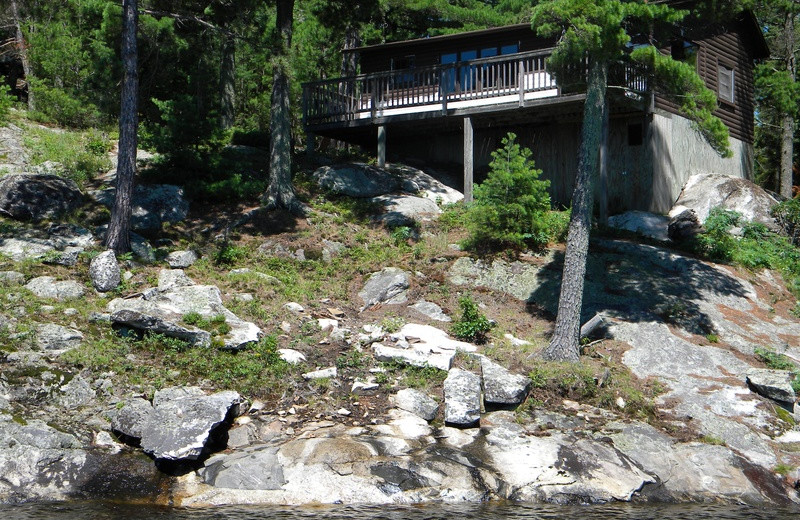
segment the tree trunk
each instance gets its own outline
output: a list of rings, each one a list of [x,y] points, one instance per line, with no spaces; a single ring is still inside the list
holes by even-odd
[[[235,123],[235,52],[236,46],[234,37],[232,33],[227,33],[222,37],[224,38],[222,52],[220,71],[220,121],[222,129],[229,129],[233,127]]]
[[[579,358],[579,341],[580,319],[593,204],[593,180],[597,176],[598,162],[598,151],[601,139],[603,116],[606,102],[607,74],[607,63],[593,60],[590,66],[582,126],[582,131],[578,170],[572,200],[572,211],[567,240],[557,318],[554,333],[550,343],[543,353],[545,359],[551,360],[577,362]]]
[[[781,128],[781,161],[780,186],[779,191],[781,195],[788,198],[792,198],[793,170],[793,154],[794,126],[795,124],[794,115],[790,113],[786,113],[782,115]],[[796,16],[791,8],[786,14],[784,25],[785,51],[784,58],[786,69],[790,74],[793,81],[796,81],[796,72],[794,55],[795,49],[795,34],[794,17]]]
[[[291,132],[290,95],[288,73],[288,60],[291,43],[294,0],[278,0],[276,21],[277,39],[273,62],[273,85],[271,101],[269,185],[262,199],[267,210],[281,207],[295,213],[305,213],[302,204],[296,199],[291,180]]]
[[[14,20],[16,45],[18,51],[18,55],[22,65],[25,78],[25,83],[27,87],[27,104],[29,110],[35,110],[35,102],[34,93],[30,81],[32,77],[32,68],[28,56],[27,47],[21,27],[22,23],[17,4],[17,0],[11,0],[11,7],[13,19]]]
[[[342,52],[341,77],[352,77],[357,75],[358,63],[358,53],[354,52]],[[345,30],[343,50],[345,51],[357,48],[360,44],[360,37],[358,25],[349,25]],[[354,96],[354,82],[345,82],[342,86],[343,90],[342,94],[349,96]]]
[[[118,253],[130,252],[130,239],[129,226],[131,214],[131,202],[135,177],[136,161],[138,117],[137,110],[138,98],[137,53],[137,27],[138,21],[137,0],[123,0],[122,48],[121,53],[123,61],[124,76],[122,86],[120,114],[120,136],[119,140],[115,198],[105,243],[107,247]]]

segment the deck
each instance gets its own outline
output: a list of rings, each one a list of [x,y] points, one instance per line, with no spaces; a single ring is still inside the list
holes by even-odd
[[[496,112],[524,107],[568,102],[583,97],[583,85],[559,86],[547,68],[547,60],[553,49],[512,54],[457,63],[392,71],[304,83],[303,88],[303,114],[305,125],[310,129],[337,128],[388,123],[396,119],[407,119],[453,116],[465,116],[477,113]],[[609,83],[623,88],[628,96],[635,99],[647,91],[647,76],[641,68],[631,64],[621,64],[610,72]]]

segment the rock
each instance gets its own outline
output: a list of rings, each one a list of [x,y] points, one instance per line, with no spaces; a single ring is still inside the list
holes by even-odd
[[[392,267],[387,267],[379,272],[371,274],[363,288],[357,295],[364,301],[362,311],[381,303],[394,304],[406,303],[407,299],[406,292],[410,285],[409,277],[408,273],[400,269]]]
[[[438,412],[439,404],[432,398],[420,391],[415,389],[408,388],[398,391],[394,398],[394,402],[396,407],[409,412],[429,422],[435,418]]]
[[[284,284],[277,278],[273,276],[246,268],[239,268],[233,269],[227,273],[232,276],[242,275],[249,276],[261,281],[265,282],[270,285],[283,286]]]
[[[121,278],[121,272],[113,250],[107,250],[92,259],[89,269],[89,275],[95,289],[100,292],[107,292],[113,290],[120,284]]]
[[[393,362],[420,367],[425,367],[429,366],[443,370],[449,370],[456,352],[454,351],[447,353],[422,353],[412,349],[406,349],[390,347],[384,345],[380,343],[372,343],[373,355],[377,361]]]
[[[682,206],[695,211],[700,222],[705,222],[711,209],[720,205],[725,209],[739,212],[745,220],[761,223],[772,229],[776,229],[776,224],[770,214],[771,209],[778,201],[760,187],[748,180],[720,174],[699,174],[690,176],[674,206]]]
[[[188,214],[189,204],[185,198],[183,188],[178,186],[161,184],[152,184],[150,185],[137,185],[134,189],[132,200],[132,205],[131,228],[138,231],[160,230],[164,222],[175,223],[184,220]],[[94,191],[89,194],[98,202],[110,208],[113,204],[115,193],[115,187],[102,190]]]
[[[40,221],[49,218],[56,218],[75,210],[81,205],[83,196],[75,182],[67,178],[51,175],[12,175],[0,178],[0,213],[18,220]]]
[[[84,378],[79,375],[72,378],[67,384],[62,386],[58,389],[58,393],[55,397],[59,405],[65,409],[69,410],[92,404],[93,401],[96,397],[96,393]]]
[[[214,456],[206,462],[205,466],[199,473],[204,483],[219,488],[224,488],[250,490],[278,490],[285,484],[284,476],[281,463],[277,455],[278,448],[260,446],[246,449],[239,453],[220,455]]]
[[[22,273],[15,271],[0,271],[0,285],[8,286],[21,285],[25,284],[25,277]]]
[[[453,352],[459,350],[465,352],[475,352],[477,347],[470,343],[452,339],[445,331],[429,325],[424,325],[412,323],[407,323],[398,332],[392,335],[392,337],[401,338],[410,343],[413,348],[420,352],[442,353]]]
[[[378,383],[355,380],[351,387],[351,392],[356,395],[363,395],[368,394],[373,391],[378,389],[380,386]]]
[[[792,371],[784,370],[760,369],[752,369],[747,373],[746,380],[749,386],[757,393],[770,399],[791,405],[795,402],[796,396],[791,384],[791,382],[795,379],[795,375]]]
[[[627,211],[627,212],[609,217],[608,222],[608,226],[638,233],[659,240],[665,241],[668,239],[667,228],[670,222],[669,218],[664,216],[642,211]]]
[[[495,260],[489,265],[482,261],[466,257],[461,257],[456,260],[448,271],[448,280],[455,285],[465,285],[474,287],[485,286],[509,294],[522,301],[530,301],[545,288],[549,289],[547,277],[542,276],[541,267],[517,261],[511,262],[500,260]],[[554,294],[541,297],[537,299],[543,302],[552,300],[558,302],[557,286],[551,290]]]
[[[62,352],[79,346],[83,339],[83,334],[77,330],[50,323],[42,324],[36,326],[36,343],[41,350]]]
[[[238,393],[231,391],[218,392],[207,396],[197,387],[181,388],[174,387],[157,391],[153,400],[152,411],[139,401],[126,413],[129,403],[120,410],[112,424],[113,428],[130,438],[140,440],[142,450],[155,458],[170,461],[195,460],[208,451],[207,446],[225,425],[232,421],[243,401]]]
[[[481,403],[481,378],[475,374],[458,368],[452,368],[444,382],[445,414],[444,420],[446,424],[462,427],[473,427],[480,421]]]
[[[170,267],[174,269],[179,268],[181,269],[191,267],[198,259],[197,255],[194,251],[189,250],[185,251],[173,251],[168,254],[166,260]]]
[[[223,305],[220,291],[216,286],[204,285],[189,285],[173,286],[175,279],[182,280],[182,273],[171,273],[159,278],[166,284],[155,289],[150,289],[135,298],[117,298],[108,303],[108,308],[113,322],[126,325],[141,330],[150,330],[188,341],[198,345],[208,345],[212,341],[221,341],[224,348],[232,350],[242,349],[260,339],[262,332],[254,323],[242,320]],[[187,324],[182,324],[183,317],[194,312],[206,319],[223,316],[230,329],[228,333],[212,338],[210,333]]]
[[[83,286],[73,280],[57,281],[54,277],[48,276],[42,276],[30,280],[24,287],[32,292],[36,297],[53,299],[61,301],[76,299],[81,298],[85,292]]]
[[[392,228],[404,226],[413,226],[420,222],[435,219],[442,211],[435,202],[429,199],[410,195],[384,195],[371,199],[373,203],[381,205],[384,209],[384,213],[376,218],[386,227]]]
[[[306,356],[300,352],[296,350],[290,349],[278,349],[278,353],[281,359],[292,365],[294,365],[306,362]]]
[[[154,250],[148,241],[142,236],[132,232],[130,233],[131,249],[136,258],[148,263],[153,263],[156,259]]]
[[[513,347],[521,347],[533,344],[529,341],[517,338],[509,333],[504,334],[504,338],[510,342]]]
[[[511,373],[501,366],[491,361],[485,357],[481,357],[481,364],[484,394],[484,401],[488,404],[504,406],[507,405],[517,405],[523,402],[526,398],[531,385],[530,379],[525,376]]]
[[[676,206],[670,213],[670,219],[668,229],[669,238],[678,242],[690,239],[699,234],[703,231],[703,227],[695,210],[686,208],[683,206]]]
[[[368,198],[393,192],[400,188],[400,182],[398,178],[385,170],[374,166],[357,163],[334,166],[323,166],[314,171],[313,176],[317,183],[324,189],[336,194],[359,198]]]
[[[142,398],[133,398],[122,402],[122,406],[113,417],[111,421],[111,429],[124,437],[121,439],[127,442],[140,440],[144,433],[144,428],[153,412],[153,407],[150,402]]]
[[[331,262],[333,258],[340,255],[342,251],[346,250],[346,246],[339,242],[322,239],[322,258],[324,262]]]
[[[188,277],[182,269],[163,269],[159,271],[158,280],[158,289],[162,291],[166,291],[171,289],[195,285],[195,282]]]
[[[409,307],[411,308],[427,317],[436,321],[446,322],[450,322],[453,320],[446,314],[445,314],[441,307],[434,303],[422,300]]]
[[[36,228],[15,231],[14,236],[0,239],[0,252],[17,262],[29,259],[41,260],[46,263],[71,266],[76,264],[80,253],[87,247],[94,245],[95,241],[92,233],[81,227],[69,224],[53,224],[46,228]]]
[[[302,377],[307,380],[321,379],[326,378],[333,378],[337,377],[337,367],[330,367],[328,368],[322,369],[302,374]]]
[[[444,184],[434,177],[425,172],[409,166],[393,164],[386,167],[388,171],[402,179],[402,190],[406,192],[426,198],[438,204],[451,204],[463,200],[463,193]]]
[[[337,330],[339,324],[338,320],[327,318],[318,318],[317,320],[319,329],[324,333],[328,333]]]
[[[181,326],[174,322],[160,318],[149,313],[145,313],[130,309],[122,309],[111,313],[111,323],[118,325],[123,325],[137,330],[146,331],[182,340],[187,342],[195,346],[206,347],[211,346],[211,334],[207,331],[191,326]]]
[[[303,306],[295,302],[289,302],[285,304],[284,303],[284,308],[296,314],[303,313],[305,310]]]

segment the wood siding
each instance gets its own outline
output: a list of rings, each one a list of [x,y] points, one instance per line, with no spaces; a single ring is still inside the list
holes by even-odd
[[[704,80],[707,87],[717,94],[719,93],[718,66],[723,65],[734,70],[734,104],[721,101],[715,115],[721,119],[729,129],[731,137],[752,144],[754,135],[754,101],[753,54],[745,38],[746,30],[738,23],[732,27],[719,29],[709,36],[692,40],[700,46],[697,57],[697,72]],[[679,115],[678,107],[663,97],[656,94],[655,107]]]

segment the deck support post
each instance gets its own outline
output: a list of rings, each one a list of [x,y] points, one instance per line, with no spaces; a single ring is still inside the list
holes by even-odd
[[[307,158],[313,158],[315,150],[316,142],[316,136],[312,132],[306,131],[306,137],[305,150]]]
[[[377,166],[382,168],[385,167],[386,161],[386,130],[385,125],[379,125],[377,131]]]
[[[467,203],[473,201],[473,181],[474,157],[473,153],[474,147],[474,131],[472,121],[470,117],[464,117],[463,122],[463,129],[464,139],[463,143],[464,163],[464,201]]]
[[[604,226],[608,224],[608,154],[609,132],[609,103],[607,100],[604,105],[599,152],[599,206],[598,210],[599,216],[599,223]]]

